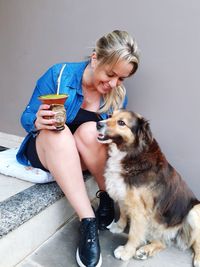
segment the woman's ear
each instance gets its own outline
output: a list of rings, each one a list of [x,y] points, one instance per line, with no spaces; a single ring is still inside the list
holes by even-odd
[[[93,52],[91,56],[91,66],[92,68],[96,67],[97,61],[97,59],[96,52]]]

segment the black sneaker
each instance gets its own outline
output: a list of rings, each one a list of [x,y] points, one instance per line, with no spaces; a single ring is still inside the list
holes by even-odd
[[[98,234],[98,230],[97,225],[96,218],[85,218],[81,220],[80,233],[80,241],[79,246],[76,253],[76,258],[77,262],[80,267],[100,267],[102,263],[102,257],[101,257],[99,241]]]
[[[111,199],[107,193],[107,192],[100,190],[96,193],[96,197],[99,198],[99,206],[96,212],[97,222],[98,220],[98,226],[99,230],[104,230],[109,229],[111,225],[115,218],[114,202],[112,198]]]

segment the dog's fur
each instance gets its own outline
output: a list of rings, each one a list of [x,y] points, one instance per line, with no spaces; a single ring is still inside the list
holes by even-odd
[[[161,151],[158,144],[152,135],[148,122],[140,115],[130,111],[122,110],[114,112],[111,118],[97,123],[97,128],[99,133],[98,138],[99,142],[108,144],[108,158],[105,170],[105,177],[106,187],[109,194],[119,205],[120,209],[120,217],[119,221],[111,226],[111,232],[116,233],[123,232],[127,224],[127,217],[130,222],[128,241],[124,246],[119,246],[114,252],[115,257],[123,260],[127,260],[133,257],[140,259],[145,259],[159,251],[164,249],[167,245],[176,244],[179,248],[184,249],[192,247],[194,252],[194,258],[193,263],[195,267],[200,267],[200,203],[174,168],[170,165]]]

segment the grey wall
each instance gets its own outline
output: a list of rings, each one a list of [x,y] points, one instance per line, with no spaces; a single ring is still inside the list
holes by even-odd
[[[129,108],[141,113],[151,122],[152,130],[169,160],[185,178],[197,195],[200,196],[200,161],[199,150],[200,124],[199,107],[200,93],[199,89],[200,79],[199,71],[200,53],[200,4],[199,0],[170,0],[166,1],[156,0],[128,0],[124,1],[110,0],[103,0],[99,1],[89,0],[80,1],[76,0],[0,0],[0,88],[1,92],[0,103],[0,112],[1,132],[21,135],[25,134],[19,123],[20,115],[32,92],[36,80],[50,65],[62,61],[77,61],[90,54],[91,50],[95,42],[101,35],[114,29],[125,29],[135,36],[141,49],[141,64],[138,73],[125,83],[129,97]]]

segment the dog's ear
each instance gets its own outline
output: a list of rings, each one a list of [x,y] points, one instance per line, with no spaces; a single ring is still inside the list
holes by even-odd
[[[134,128],[133,130],[135,133],[138,139],[138,141],[142,141],[146,143],[147,144],[151,143],[153,138],[152,133],[150,127],[150,125],[148,121],[142,117],[143,118],[138,118],[137,123],[133,128]]]

